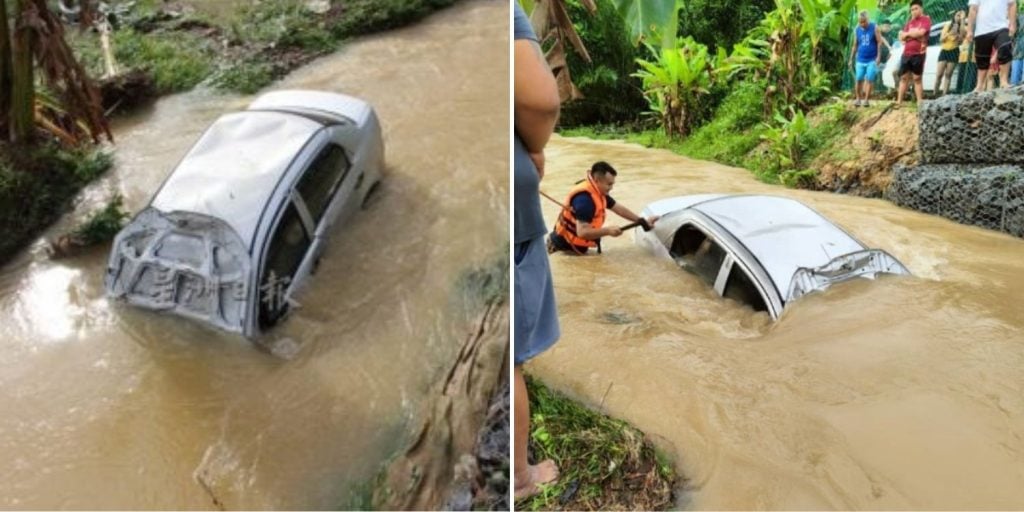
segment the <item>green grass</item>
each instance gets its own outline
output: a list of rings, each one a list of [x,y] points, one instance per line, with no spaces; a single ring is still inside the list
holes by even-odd
[[[212,71],[214,55],[207,42],[185,33],[165,34],[142,34],[126,28],[115,33],[114,42],[115,52],[120,65],[127,68],[139,68],[146,69],[152,74],[158,93],[172,93],[191,89],[207,78]]]
[[[335,49],[336,40],[327,28],[324,18],[308,11],[305,6],[306,2],[298,0],[270,0],[242,7],[238,16],[228,24],[230,37],[237,42],[254,43],[261,46],[283,47],[307,49],[316,52],[326,52]]]
[[[253,94],[274,81],[275,75],[273,66],[267,63],[246,60],[225,69],[218,73],[212,82],[218,89],[245,94]]]
[[[329,28],[336,38],[342,39],[358,35],[397,28],[419,20],[437,10],[454,4],[457,0],[350,0],[344,3],[345,9],[342,15]]]
[[[85,149],[67,150],[48,145],[28,150],[11,151],[10,147],[0,147],[0,232],[5,233],[0,239],[0,265],[8,260],[43,229],[58,219],[71,205],[73,199],[83,186],[108,170],[113,165],[110,155],[101,151]]]
[[[527,376],[531,408],[531,430],[530,448],[536,460],[552,459],[558,464],[561,474],[557,484],[544,487],[541,494],[517,504],[516,510],[548,510],[552,509],[585,510],[605,509],[652,510],[666,509],[672,505],[672,490],[677,477],[666,456],[659,453],[640,431],[621,421],[597,413],[546,387],[538,381]]]
[[[122,72],[132,69],[145,69],[153,78],[153,82],[159,94],[167,94],[191,89],[207,78],[213,69],[215,55],[210,42],[185,32],[165,33],[140,33],[128,27],[114,32],[112,39],[115,59]],[[69,41],[76,54],[91,76],[98,77],[104,74],[104,64],[98,37],[91,33],[81,34],[69,30]]]
[[[112,240],[124,225],[130,214],[123,209],[123,197],[116,194],[103,208],[95,211],[82,223],[75,228],[72,233],[79,243],[85,246],[94,245]]]
[[[268,85],[295,66],[309,59],[295,58],[296,54],[315,56],[334,51],[343,39],[358,35],[395,28],[418,20],[439,9],[453,4],[458,0],[353,0],[345,3],[343,9],[324,16],[309,12],[303,0],[265,0],[242,7],[236,13],[214,17],[193,14],[187,19],[215,26],[231,43],[232,51],[221,50],[215,39],[199,36],[193,31],[172,29],[180,22],[155,22],[159,4],[153,0],[147,0],[137,5],[123,27],[114,32],[112,39],[116,59],[121,70],[142,69],[150,73],[159,95],[189,90],[213,76],[213,86],[224,91],[251,94]],[[69,30],[68,38],[76,54],[93,77],[101,76],[104,71],[99,39],[95,34]],[[157,29],[144,33],[131,28],[133,22]]]

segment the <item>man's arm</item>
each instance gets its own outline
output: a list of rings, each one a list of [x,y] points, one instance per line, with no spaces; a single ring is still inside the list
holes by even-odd
[[[615,205],[610,208],[613,212],[631,222],[637,222],[641,220],[641,217],[636,214],[620,203],[616,202]],[[657,216],[653,216],[645,219],[649,226],[653,226],[659,217]]]
[[[857,48],[859,43],[858,39],[855,36],[854,41],[854,42],[849,60],[849,65],[852,66],[854,62],[855,56],[857,52]],[[613,210],[614,212],[614,207]]]
[[[978,5],[970,5],[969,9],[968,18],[966,39],[968,42],[972,42],[974,38],[975,26],[978,9]]]
[[[616,226],[607,226],[600,228],[594,228],[590,223],[579,221],[577,224],[577,234],[582,238],[588,240],[597,240],[605,236],[611,236],[616,237],[622,235],[622,230]]]
[[[543,150],[553,131],[559,115],[560,103],[556,81],[542,54],[538,43],[528,39],[517,39],[514,44],[514,104],[515,130],[530,153],[539,153]]]
[[[875,34],[876,40],[880,48],[883,45],[888,48],[891,53],[892,49],[887,41],[881,34],[880,28],[877,25],[875,28]],[[880,60],[880,51],[879,53],[878,60]]]
[[[1010,0],[1008,9],[1009,31],[1009,36],[1014,37],[1018,28],[1016,25],[1017,21],[1017,9],[1016,0]]]

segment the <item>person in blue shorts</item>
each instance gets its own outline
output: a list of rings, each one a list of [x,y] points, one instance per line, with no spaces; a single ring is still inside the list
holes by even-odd
[[[522,365],[552,346],[560,335],[552,281],[545,241],[546,227],[540,206],[539,185],[544,173],[544,149],[554,129],[560,109],[560,100],[556,81],[543,55],[534,32],[522,8],[516,2],[514,22],[514,169],[514,243],[513,250],[514,272],[514,407],[513,411],[515,448],[513,467],[514,497],[518,500],[539,493],[541,485],[555,483],[559,474],[557,466],[552,459],[529,465],[527,449],[530,424],[529,402]]]
[[[888,42],[883,38],[879,29],[876,24],[869,21],[868,11],[860,11],[858,19],[858,25],[855,31],[855,39],[850,58],[850,63],[855,69],[855,84],[854,89],[855,95],[854,106],[868,106],[875,79],[879,71],[881,55],[880,46],[889,46]]]

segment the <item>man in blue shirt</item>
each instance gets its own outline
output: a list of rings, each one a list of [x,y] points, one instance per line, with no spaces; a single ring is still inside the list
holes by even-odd
[[[860,11],[858,21],[858,25],[855,31],[855,39],[849,63],[855,68],[855,97],[854,106],[869,106],[869,101],[872,91],[874,81],[879,71],[881,57],[880,46],[889,46],[888,42],[883,38],[878,27],[869,21],[867,11]]]

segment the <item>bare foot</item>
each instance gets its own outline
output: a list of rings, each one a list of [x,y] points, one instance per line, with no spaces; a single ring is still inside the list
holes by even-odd
[[[514,499],[518,501],[538,494],[541,490],[538,484],[550,484],[555,482],[560,474],[557,466],[553,460],[547,459],[536,465],[528,465],[525,477],[516,476]]]

